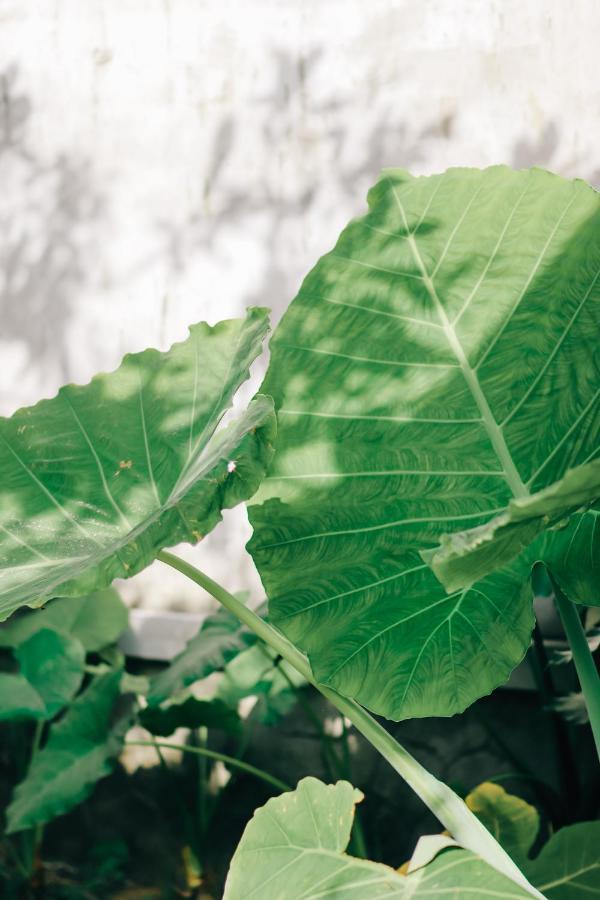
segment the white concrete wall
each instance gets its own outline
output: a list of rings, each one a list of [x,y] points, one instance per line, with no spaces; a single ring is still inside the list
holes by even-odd
[[[539,164],[563,173],[600,181],[600,84],[598,60],[599,0],[232,0],[0,0],[0,413],[51,395],[64,380],[84,382],[98,370],[115,368],[123,353],[182,339],[188,322],[235,316],[248,304],[268,304],[277,318],[318,256],[329,248],[346,220],[363,209],[365,192],[382,166],[399,165],[417,172],[438,171],[452,165]],[[191,555],[234,590],[249,584],[258,596],[260,583],[242,546],[249,530],[241,510]],[[198,606],[196,598],[177,577],[156,580],[150,571],[127,584],[128,596],[147,605]]]

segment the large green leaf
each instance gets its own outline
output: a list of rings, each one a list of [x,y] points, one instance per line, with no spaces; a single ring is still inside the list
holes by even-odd
[[[385,897],[410,898],[450,896],[493,896],[497,898],[523,898],[531,895],[469,852],[462,850],[449,850],[437,856],[433,862],[406,877],[384,865],[348,856],[345,852],[350,836],[355,805],[363,796],[346,781],[329,786],[310,777],[299,782],[297,789],[269,800],[265,806],[257,810],[246,828],[232,860],[224,892],[224,900],[256,900],[267,897],[271,900],[304,900],[329,897],[338,900],[374,900]]]
[[[512,499],[505,510],[483,525],[451,534],[442,535],[439,549],[422,551],[422,556],[449,592],[469,586],[512,560],[540,534],[584,507],[589,506],[600,497],[600,459],[568,471],[561,480],[532,495]]]
[[[260,348],[268,327],[267,310],[251,308],[245,320],[223,321],[213,328],[203,323],[191,327],[189,338],[164,353],[153,350],[126,356],[116,372],[96,376],[87,386],[63,386],[57,396],[0,421],[0,466],[3,478],[0,511],[0,613],[3,617],[24,603],[38,603],[51,595],[76,596],[108,585],[115,577],[128,577],[148,565],[162,548],[184,541],[196,542],[219,522],[222,510],[254,494],[271,453],[273,426],[270,399],[258,396],[242,416],[224,429],[215,430]]]
[[[114,715],[119,700],[121,671],[114,671],[95,680],[77,699],[60,722],[52,726],[47,744],[34,758],[24,780],[17,786],[11,803],[7,810],[7,833],[19,831],[48,821],[68,811],[88,796],[99,779],[110,773],[114,759],[122,745],[127,718]]]
[[[17,647],[15,654],[20,670],[19,674],[0,674],[0,720],[18,718],[50,719],[71,700],[79,688],[83,679],[85,656],[84,648],[78,640],[48,628],[44,628],[37,631]]]
[[[256,640],[254,633],[240,623],[234,615],[223,607],[205,620],[198,633],[187,644],[183,651],[176,656],[167,668],[151,679],[148,703],[158,704],[181,691],[189,685],[225,667],[227,663]]]
[[[597,454],[599,418],[597,306],[600,295],[600,197],[585,183],[566,181],[540,170],[516,172],[498,166],[487,170],[452,169],[440,176],[414,178],[402,171],[388,170],[369,194],[369,213],[346,227],[333,251],[322,258],[305,280],[271,340],[271,362],[263,387],[275,400],[280,425],[273,465],[250,514],[255,533],[249,546],[266,588],[273,623],[309,654],[316,678],[389,718],[454,714],[504,681],[527,650],[533,619],[528,578],[530,562],[522,557],[470,586],[448,595],[419,554],[438,545],[442,534],[485,523],[515,498],[540,491]]]
[[[50,628],[72,636],[80,641],[87,652],[97,651],[116,640],[127,627],[128,617],[128,610],[115,589],[111,587],[90,594],[81,598],[64,597],[53,600],[41,610],[28,610],[11,618],[4,626],[0,627],[0,646],[16,646],[27,637],[44,628]]]
[[[551,900],[589,900],[600,895],[600,821],[579,823],[565,827],[552,836],[536,859],[525,866],[525,872],[529,880]]]

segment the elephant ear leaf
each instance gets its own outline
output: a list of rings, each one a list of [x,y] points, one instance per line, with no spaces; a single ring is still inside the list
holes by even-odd
[[[501,786],[491,782],[484,782],[468,794],[465,800],[466,804],[477,816],[500,844],[519,865],[526,859],[539,831],[540,818],[536,809],[520,797],[507,793]]]
[[[128,609],[114,588],[110,587],[79,598],[62,597],[54,599],[42,609],[26,610],[13,617],[0,628],[0,645],[5,647],[16,646],[41,629],[48,628],[58,631],[80,641],[86,652],[96,652],[117,640],[128,624]]]
[[[311,897],[334,897],[338,900],[376,899],[391,896],[415,900],[421,897],[477,895],[478,891],[495,896],[518,898],[532,895],[469,852],[457,848],[443,852],[428,865],[406,876],[385,865],[349,856],[345,853],[353,821],[355,805],[363,796],[347,782],[341,781],[334,785],[327,785],[310,776],[300,781],[296,789],[269,800],[265,806],[257,810],[245,830],[231,863],[225,887],[224,900],[245,900],[250,896],[279,897],[294,900]]]
[[[129,718],[129,710],[119,710],[121,671],[115,670],[94,680],[75,700],[61,721],[52,725],[46,745],[34,757],[24,780],[16,787],[12,801],[7,810],[7,833],[12,833],[44,823],[68,811],[88,797],[98,780],[112,772],[114,759],[121,749]]]
[[[572,517],[564,528],[546,532],[535,545],[536,557],[544,562],[563,591],[571,600],[590,606],[600,606],[600,529],[599,525],[600,511],[600,504],[596,503],[592,508]]]
[[[552,836],[535,860],[523,867],[527,878],[550,900],[586,900],[600,894],[600,822],[589,821],[564,827]]]
[[[40,628],[17,646],[14,654],[20,670],[18,674],[0,673],[0,720],[25,718],[49,719],[56,715],[74,696],[80,687],[84,676],[85,652],[79,639],[58,632],[49,628]]]
[[[150,563],[163,548],[184,541],[197,542],[219,522],[222,510],[254,494],[270,456],[274,425],[270,399],[260,395],[229,426],[216,429],[259,351],[268,328],[267,310],[250,309],[245,319],[225,321],[212,328],[203,323],[192,326],[187,340],[162,353],[152,349],[126,356],[116,372],[96,376],[88,385],[61,387],[57,396],[0,420],[0,465],[3,475],[3,500],[0,512],[0,618],[24,604],[38,604],[52,596],[77,596],[106,587],[116,577],[130,577]]]
[[[448,594],[420,555],[439,546],[442,535],[485,524],[512,501],[536,494],[597,455],[600,418],[598,303],[600,296],[600,196],[585,183],[568,181],[538,169],[516,172],[497,166],[487,170],[453,169],[439,176],[414,177],[400,170],[387,170],[369,194],[369,213],[347,225],[336,245],[308,275],[270,341],[271,361],[262,389],[274,397],[279,425],[274,462],[249,511],[254,533],[249,546],[267,591],[271,621],[309,655],[316,678],[388,718],[455,714],[505,681],[526,652],[533,624],[528,558],[522,556]]]
[[[584,507],[589,506],[600,497],[600,459],[571,470],[559,481],[532,495],[511,500],[505,510],[483,525],[455,533],[442,535],[439,548],[423,551],[421,555],[448,591],[465,588],[511,561],[542,532],[559,524]]]

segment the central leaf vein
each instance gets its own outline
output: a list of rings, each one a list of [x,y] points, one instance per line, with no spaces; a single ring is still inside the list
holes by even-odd
[[[463,348],[441,302],[436,289],[426,269],[414,236],[410,231],[405,211],[394,185],[390,182],[393,195],[399,208],[408,237],[408,241],[417,266],[421,272],[426,289],[436,309],[451,349],[457,360],[469,389],[480,411],[486,431],[500,462],[510,489],[515,497],[524,497],[530,493],[521,478],[498,423],[496,421],[475,371],[470,365]]]

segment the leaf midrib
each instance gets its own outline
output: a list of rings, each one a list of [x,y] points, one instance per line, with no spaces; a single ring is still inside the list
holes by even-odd
[[[583,867],[575,871],[568,872],[560,878],[539,886],[540,890],[547,890],[574,881],[574,879],[580,876],[596,869],[600,869],[600,863],[595,862],[587,866]]]
[[[463,348],[441,302],[434,284],[425,266],[413,233],[409,228],[405,211],[393,183],[389,182],[402,218],[407,240],[416,264],[420,271],[426,289],[434,305],[450,347],[456,358],[471,394],[481,414],[483,425],[501,465],[509,488],[516,498],[529,496],[529,491],[521,478],[499,425],[496,421],[480,383],[477,374],[470,364]]]
[[[49,560],[47,565],[78,560],[83,561],[84,565],[76,566],[72,569],[68,569],[66,574],[61,569],[49,586],[48,591],[57,586],[75,578],[82,572],[113,554],[117,554],[159,520],[162,515],[173,510],[181,513],[179,505],[184,495],[178,495],[174,498],[170,497],[159,506],[151,508],[145,518],[128,531],[124,532],[117,530],[106,544],[102,544],[93,539],[98,546],[97,550],[88,552],[80,557],[75,557],[58,560]],[[199,477],[195,479],[196,483],[206,479]],[[73,518],[73,521],[80,525],[79,520]]]

